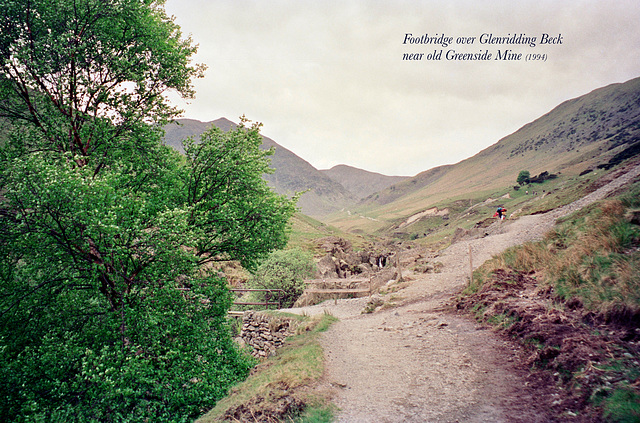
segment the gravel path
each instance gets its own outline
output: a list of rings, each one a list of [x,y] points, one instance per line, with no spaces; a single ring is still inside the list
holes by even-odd
[[[474,268],[508,247],[541,238],[552,227],[557,219],[604,197],[640,174],[640,166],[635,166],[608,184],[578,201],[545,214],[526,216],[496,224],[485,238],[461,241],[444,250],[435,260],[443,264],[442,273],[421,275],[406,288],[396,293],[399,306],[370,314],[360,314],[369,298],[329,301],[316,306],[290,310],[308,314],[328,312],[341,319],[322,338],[326,361],[326,383],[334,395],[334,403],[339,407],[338,422],[542,422],[553,420],[547,415],[548,405],[553,398],[540,397],[535,390],[529,388],[527,369],[521,365],[524,352],[517,346],[501,338],[470,320],[444,311],[444,306],[468,283],[470,247],[472,252]]]

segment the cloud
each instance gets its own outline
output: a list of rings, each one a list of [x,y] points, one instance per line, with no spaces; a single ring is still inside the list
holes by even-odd
[[[317,167],[324,168],[343,163],[381,173],[411,175],[441,164],[453,163],[473,155],[564,101],[610,83],[621,82],[639,76],[640,64],[640,5],[635,1],[444,1],[375,1],[353,0],[330,1],[184,0],[168,0],[165,8],[200,47],[196,61],[209,65],[206,78],[196,81],[196,99],[184,106],[185,116],[208,121],[224,116],[235,121],[241,115],[264,123],[263,133]],[[489,50],[493,53],[503,47],[522,54],[533,52],[548,55],[545,62],[463,61],[402,61],[403,53],[425,53],[452,49],[466,54]],[[477,38],[472,45],[405,45],[403,41],[407,33]],[[519,34],[537,37],[536,47],[483,45],[477,39],[484,33],[500,36]],[[564,38],[561,45],[539,45],[542,33]]]

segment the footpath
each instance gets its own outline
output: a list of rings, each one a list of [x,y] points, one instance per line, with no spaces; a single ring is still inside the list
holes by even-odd
[[[341,319],[325,333],[322,341],[326,362],[325,388],[332,392],[334,403],[340,408],[336,422],[362,423],[379,422],[493,422],[540,422],[555,421],[547,414],[554,399],[553,393],[539,391],[524,364],[524,351],[515,344],[502,338],[468,318],[451,312],[452,299],[468,284],[469,268],[469,250],[472,254],[474,268],[509,247],[540,238],[553,227],[557,219],[605,197],[640,174],[640,166],[635,166],[620,174],[607,184],[578,201],[544,214],[526,216],[502,222],[497,230],[482,238],[459,241],[440,253],[435,259],[442,264],[441,273],[420,275],[405,288],[393,294],[386,294],[398,305],[370,314],[361,314],[369,298],[334,300],[292,311],[310,315],[327,312]]]

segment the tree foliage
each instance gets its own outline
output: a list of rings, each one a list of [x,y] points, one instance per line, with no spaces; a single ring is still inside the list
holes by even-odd
[[[526,170],[521,170],[523,171],[520,171],[517,177],[517,183],[522,186],[530,182],[530,172]]]
[[[0,421],[185,421],[213,405],[232,384],[246,375],[252,363],[233,343],[225,319],[232,300],[223,280],[206,270],[213,260],[238,260],[251,269],[272,250],[285,246],[288,219],[295,210],[295,202],[272,192],[261,177],[269,170],[269,151],[260,151],[260,126],[244,120],[228,133],[213,128],[197,143],[187,141],[185,158],[162,144],[159,125],[177,113],[163,98],[167,89],[192,96],[191,81],[203,68],[189,64],[196,47],[180,36],[179,28],[166,16],[160,2],[131,0],[33,0],[29,2],[2,0],[0,30],[0,114],[11,121],[13,130],[0,148],[0,367]]]
[[[190,58],[196,50],[190,39],[182,39],[179,27],[169,19],[158,1],[118,0],[2,0],[1,7],[3,19],[0,23],[0,55],[2,62],[0,73],[0,114],[28,122],[39,130],[45,149],[68,152],[82,166],[89,156],[95,157],[93,165],[96,172],[109,161],[96,159],[115,147],[132,148],[126,142],[131,132],[146,131],[146,123],[164,123],[179,112],[166,101],[163,94],[172,89],[186,97],[193,96],[191,79],[202,74],[203,67],[190,65]]]

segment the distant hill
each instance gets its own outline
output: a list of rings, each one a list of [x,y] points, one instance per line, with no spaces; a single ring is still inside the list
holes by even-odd
[[[337,224],[342,219],[350,219],[353,230],[368,222],[384,222],[413,215],[442,200],[476,196],[514,184],[520,170],[529,170],[532,176],[544,172],[574,174],[593,170],[615,158],[637,154],[640,149],[640,77],[627,82],[609,85],[577,98],[564,102],[549,112],[474,156],[453,165],[441,166],[424,171],[413,177],[390,177],[342,165],[321,171],[268,137],[263,137],[263,148],[277,147],[271,163],[277,172],[265,177],[277,192],[290,194],[297,191],[310,190],[299,200],[303,213]],[[235,124],[223,118],[210,122],[182,119],[178,121],[180,126],[173,124],[166,127],[166,143],[180,150],[180,141],[188,136],[200,134],[212,124],[226,130]]]
[[[371,172],[346,165],[338,165],[329,169],[321,170],[321,172],[338,182],[358,198],[364,198],[378,191],[380,191],[392,185],[403,181],[410,178],[405,176],[388,176],[378,173]]]
[[[320,217],[336,211],[348,205],[354,204],[359,199],[346,189],[340,183],[335,181],[289,150],[277,144],[274,140],[263,136],[263,149],[275,147],[275,152],[271,159],[271,165],[275,170],[274,174],[265,175],[265,178],[275,191],[281,194],[291,195],[297,192],[308,191],[300,199],[298,203],[303,213],[315,217]],[[184,153],[181,141],[192,136],[196,138],[213,125],[218,127],[225,131],[237,125],[224,117],[210,122],[203,122],[191,119],[181,119],[165,127],[165,143]]]
[[[377,216],[392,215],[408,215],[440,200],[515,184],[516,178],[520,170],[529,170],[532,176],[544,172],[576,174],[594,169],[599,165],[604,164],[618,153],[636,151],[640,141],[640,77],[627,82],[609,85],[577,98],[563,102],[548,113],[523,127],[472,157],[455,164],[433,168],[369,196],[359,206]]]

